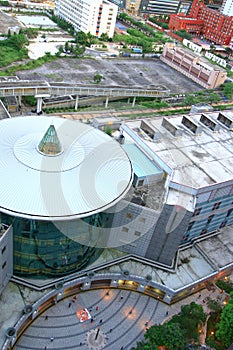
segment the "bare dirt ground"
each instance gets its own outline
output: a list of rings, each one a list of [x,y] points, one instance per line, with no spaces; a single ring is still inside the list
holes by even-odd
[[[120,86],[139,87],[152,88],[157,85],[162,85],[171,90],[171,93],[180,93],[196,91],[203,89],[200,86],[165,64],[158,59],[154,60],[117,59],[99,58],[87,59],[61,58],[55,61],[43,65],[42,67],[27,71],[20,71],[15,74],[21,79],[32,80],[46,80],[50,82],[64,82],[81,84],[86,85],[93,83],[93,78],[96,73],[101,74],[104,78],[99,85],[106,86]]]

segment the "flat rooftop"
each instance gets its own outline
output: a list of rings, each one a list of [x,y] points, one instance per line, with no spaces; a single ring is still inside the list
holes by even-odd
[[[141,136],[140,130],[141,120],[128,122],[123,125],[124,135],[128,141],[139,143],[141,147],[154,154],[161,168],[161,163],[167,169],[171,171],[171,177],[174,182],[196,189],[213,184],[227,181],[233,179],[233,165],[232,158],[233,154],[232,139],[233,115],[233,110],[225,112],[208,112],[191,115],[175,116],[167,117],[167,127],[162,125],[163,118],[158,117],[148,121],[155,131],[156,137],[154,140],[148,136],[146,139]],[[179,130],[179,136],[174,136],[175,130]]]

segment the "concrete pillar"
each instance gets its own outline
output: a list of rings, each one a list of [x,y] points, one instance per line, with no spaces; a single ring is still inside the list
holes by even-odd
[[[132,107],[136,106],[135,105],[136,100],[136,96],[133,97]]]
[[[18,104],[20,108],[22,104],[22,97],[20,96],[18,96]]]
[[[77,110],[79,105],[79,97],[77,94],[75,102],[75,110]]]
[[[105,103],[105,108],[109,107],[108,106],[109,97],[107,95]]]
[[[42,110],[42,97],[37,97],[37,106],[36,110],[37,114],[41,112]]]
[[[42,113],[42,98],[48,98],[51,96],[48,94],[37,94],[39,95],[35,95],[35,97],[37,100],[37,104],[36,111],[38,115],[41,111]]]

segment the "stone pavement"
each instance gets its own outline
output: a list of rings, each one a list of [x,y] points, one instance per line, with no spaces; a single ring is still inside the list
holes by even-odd
[[[167,308],[166,305],[154,299],[139,293],[129,291],[98,289],[99,290],[88,291],[77,295],[76,299],[69,298],[59,302],[35,320],[22,336],[15,347],[16,350],[22,350],[26,349],[35,350],[48,350],[52,349],[61,350],[76,349],[89,350],[129,350],[135,345],[137,341],[143,338],[146,328],[152,325],[161,323],[165,316]],[[81,323],[75,313],[83,308],[87,308],[92,318],[86,321]]]
[[[179,312],[182,305],[188,304],[194,301],[201,304],[208,315],[209,311],[207,303],[207,298],[218,300],[223,304],[227,294],[221,293],[217,287],[214,292],[206,289],[175,304],[169,306],[157,300],[136,292],[124,290],[106,289],[101,289],[83,292],[77,295],[76,298],[68,298],[59,302],[48,310],[34,321],[32,325],[28,328],[19,340],[15,347],[15,350],[48,350],[52,349],[61,350],[75,349],[90,350],[130,350],[136,343],[143,338],[146,328],[154,324],[160,324],[166,321],[173,315]],[[92,318],[81,323],[78,318],[76,312],[87,308]]]

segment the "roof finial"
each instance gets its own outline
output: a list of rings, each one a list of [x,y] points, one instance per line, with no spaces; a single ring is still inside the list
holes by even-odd
[[[42,153],[46,155],[54,155],[54,156],[61,153],[62,151],[62,147],[60,142],[55,128],[53,124],[51,124],[46,132],[43,137],[38,146],[38,150]]]

